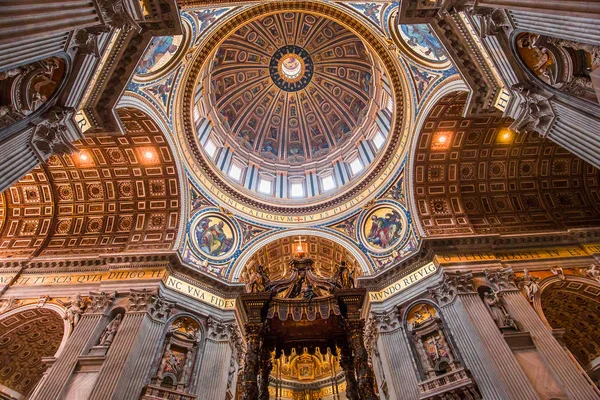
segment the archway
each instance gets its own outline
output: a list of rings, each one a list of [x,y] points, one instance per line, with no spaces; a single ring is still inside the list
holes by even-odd
[[[564,329],[563,339],[566,346],[581,366],[596,383],[600,384],[600,301],[597,297],[600,293],[600,287],[581,279],[574,280],[568,279],[558,281],[550,284],[543,289],[540,296],[541,308],[548,323],[553,329]]]
[[[9,314],[0,319],[0,386],[0,390],[16,398],[23,398],[29,395],[35,387],[36,383],[41,379],[47,366],[41,360],[45,357],[53,357],[59,349],[65,333],[65,324],[59,313],[47,308],[33,308]]]

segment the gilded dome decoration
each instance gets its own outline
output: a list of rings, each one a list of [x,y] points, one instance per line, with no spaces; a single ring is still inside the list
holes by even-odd
[[[242,215],[255,222],[274,224],[323,222],[342,217],[355,206],[371,200],[399,170],[406,148],[407,132],[412,114],[407,113],[413,98],[403,96],[408,87],[408,78],[404,70],[398,67],[396,55],[385,41],[345,10],[323,4],[308,2],[297,5],[270,2],[251,7],[214,27],[201,49],[193,54],[182,75],[174,105],[182,110],[181,117],[174,120],[174,130],[183,148],[191,176],[210,199],[219,198],[234,215]]]
[[[213,91],[211,102],[218,118],[216,131],[222,131],[222,138],[235,137],[239,157],[254,160],[258,163],[266,160],[278,165],[269,172],[285,171],[288,166],[325,159],[327,155],[338,156],[341,149],[348,150],[356,146],[368,117],[371,125],[378,108],[373,101],[374,59],[359,37],[337,23],[326,18],[303,13],[286,12],[267,16],[243,26],[226,39],[216,52],[208,78]],[[329,160],[318,165],[331,166],[333,162]]]

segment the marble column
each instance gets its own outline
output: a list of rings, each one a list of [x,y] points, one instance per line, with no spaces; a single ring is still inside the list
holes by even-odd
[[[208,329],[197,382],[196,394],[199,399],[224,399],[227,388],[231,358],[233,354],[233,342],[237,334],[235,322],[229,322],[225,323],[216,320],[209,317],[207,324]]]
[[[530,333],[532,340],[545,363],[569,398],[573,400],[590,400],[600,398],[600,394],[595,387],[576,366],[573,361],[552,334],[551,330],[545,325],[523,294],[515,287],[512,269],[491,271],[487,276],[492,277],[490,283],[503,293],[504,304],[509,314],[522,325],[523,329]]]
[[[97,380],[88,400],[104,400],[110,398],[126,398],[115,392],[118,384],[122,389],[140,382],[140,373],[144,373],[143,369],[147,369],[149,364],[145,356],[140,359],[142,348],[135,348],[134,344],[139,345],[145,341],[143,335],[149,331],[141,328],[148,319],[154,319],[158,321],[164,321],[168,316],[174,304],[163,300],[155,291],[143,290],[135,290],[131,289],[129,297],[129,308],[124,317],[113,342],[99,371]],[[132,369],[124,370],[127,360],[131,360],[128,364]],[[137,365],[133,358],[141,362]],[[136,378],[132,383],[128,380],[132,378]]]
[[[374,377],[372,368],[368,365],[368,355],[364,343],[364,332],[365,320],[350,320],[346,321],[350,345],[353,351],[354,359],[354,368],[357,376],[359,393],[362,400],[377,400],[374,389]]]
[[[105,318],[104,313],[115,297],[104,293],[90,295],[91,303],[79,320],[75,326],[63,350],[46,375],[46,379],[32,397],[32,400],[54,400],[60,397],[63,390],[69,381],[77,363],[78,358],[88,346],[91,338],[94,334],[101,319]]]
[[[443,317],[450,327],[452,335],[464,360],[465,365],[471,372],[477,383],[482,394],[485,399],[496,399],[535,400],[539,397],[515,357],[475,289],[473,284],[471,272],[444,272],[443,280],[439,286],[431,290],[431,294],[440,306]]]
[[[387,379],[388,390],[390,398],[400,400],[414,400],[420,396],[417,376],[417,372],[412,361],[413,357],[408,344],[408,339],[399,319],[398,310],[395,308],[389,312],[377,313],[373,313],[377,325],[378,335],[376,344],[382,363],[384,372]]]
[[[261,339],[263,327],[261,323],[247,323],[245,327],[247,347],[244,364],[243,387],[243,400],[258,400],[259,393],[258,388],[257,379],[259,371],[259,355]]]
[[[358,389],[358,384],[356,380],[352,350],[348,345],[343,345],[341,348],[340,365],[344,371],[346,382],[346,397],[350,400],[360,400]]]

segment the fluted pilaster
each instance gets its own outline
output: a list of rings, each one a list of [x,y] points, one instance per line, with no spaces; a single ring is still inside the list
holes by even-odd
[[[470,370],[478,386],[481,393],[485,399],[493,399],[502,400],[510,398],[507,393],[504,383],[490,352],[483,344],[480,339],[476,329],[466,311],[461,301],[458,300],[441,308],[441,312],[445,320],[448,324],[466,367]]]
[[[477,330],[482,343],[486,348],[491,350],[493,355],[494,360],[510,394],[509,398],[521,400],[530,399],[539,399],[538,395],[531,383],[518,363],[513,353],[501,333],[482,300],[477,294],[464,294],[459,297],[475,326]]]
[[[510,14],[514,22],[517,29],[548,36],[573,40],[578,42],[596,45],[600,45],[600,33],[597,28],[598,20],[584,17],[572,16],[565,14],[551,15],[553,14],[540,14],[539,12],[528,10],[511,10]],[[543,5],[543,2],[538,3]]]
[[[93,1],[85,0],[61,0],[57,1],[35,0],[24,1],[18,0],[5,0],[2,5],[2,12],[0,18],[0,44],[11,43],[15,45],[23,41],[43,38],[57,34],[100,24],[100,19]]]
[[[381,329],[377,343],[380,355],[387,379],[390,392],[390,397],[399,400],[413,400],[419,397],[417,374],[412,362],[412,355],[408,345],[408,341],[405,331],[398,325],[392,329]]]
[[[98,378],[90,395],[89,400],[104,400],[111,397],[118,382],[119,378],[123,372],[123,367],[140,329],[142,322],[147,314],[143,312],[136,312],[132,313],[126,313],[120,326],[117,334],[106,356],[106,358],[99,372]]]
[[[116,400],[120,399],[125,400],[135,398],[138,396],[146,382],[152,363],[161,343],[161,336],[164,329],[164,323],[147,318],[144,318],[133,346],[127,359],[114,394],[113,399]]]
[[[600,398],[600,394],[598,391],[577,367],[536,313],[521,293],[516,291],[504,292],[504,298],[507,310],[510,314],[522,324],[526,331],[530,332],[533,341],[537,349],[544,359],[545,363],[552,371],[554,376],[558,381],[571,400],[590,400]]]
[[[69,380],[77,362],[77,358],[82,352],[89,340],[91,335],[102,316],[101,314],[84,314],[81,318],[67,342],[65,347],[49,372],[42,386],[32,399],[39,400],[54,400],[60,397],[61,392]]]
[[[216,399],[223,398],[227,390],[227,384],[230,362],[233,350],[232,340],[236,334],[236,328],[234,323],[223,323],[210,318],[207,323],[208,327],[208,331],[205,343],[204,354],[201,363],[198,379],[197,393],[198,399],[205,398]]]

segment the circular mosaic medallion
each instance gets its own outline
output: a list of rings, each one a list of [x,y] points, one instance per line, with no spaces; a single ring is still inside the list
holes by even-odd
[[[365,245],[372,251],[377,253],[381,253],[389,251],[405,241],[408,225],[406,218],[403,211],[394,205],[385,203],[376,206],[363,216],[361,233],[361,237]]]
[[[236,231],[231,221],[223,215],[213,212],[208,212],[200,215],[192,222],[190,230],[190,236],[194,247],[202,253],[205,257],[217,260],[221,260],[226,258],[234,252],[237,246],[237,236]]]
[[[312,78],[314,70],[314,66],[311,58],[307,51],[298,46],[292,45],[287,45],[280,48],[275,52],[270,61],[269,70],[271,78],[276,85],[281,89],[287,92],[293,92],[298,91],[306,87],[310,82]]]

